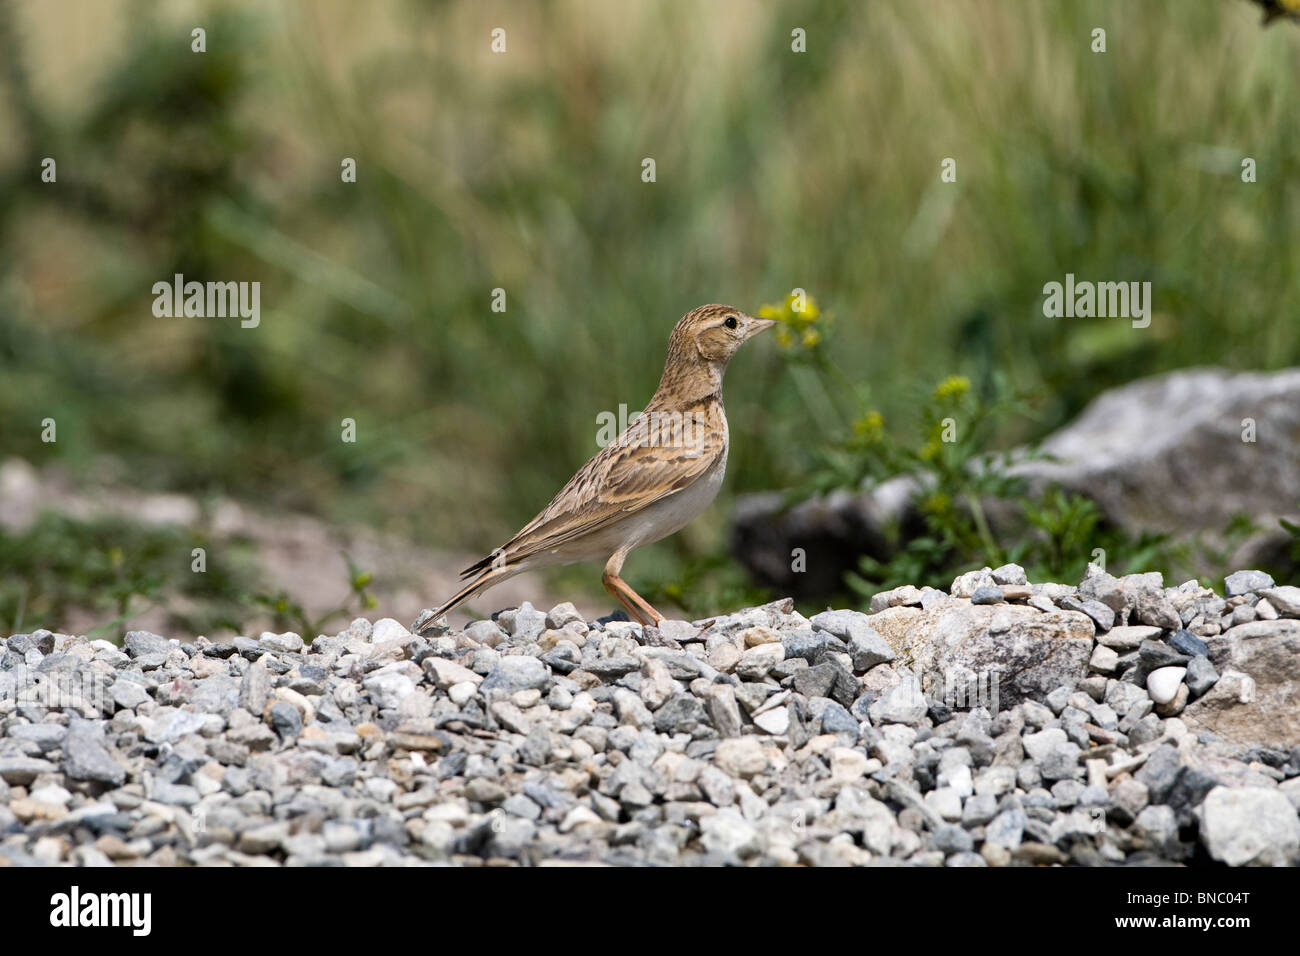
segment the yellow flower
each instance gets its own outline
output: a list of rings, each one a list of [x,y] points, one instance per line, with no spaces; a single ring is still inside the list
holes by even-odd
[[[950,510],[951,506],[951,500],[949,496],[940,492],[932,492],[921,502],[921,508],[925,513],[932,514],[941,514]]]
[[[939,401],[959,398],[970,390],[971,386],[970,380],[964,376],[951,376],[939,383],[934,392],[934,398]]]
[[[928,461],[933,459],[939,454],[941,447],[940,442],[932,438],[918,452],[919,456],[924,460]]]
[[[853,425],[854,435],[868,443],[874,443],[880,441],[883,437],[884,423],[883,416],[877,411],[872,411],[856,420]]]
[[[821,326],[828,324],[829,319],[823,319],[821,311],[812,297],[803,294],[801,303],[792,291],[781,303],[762,305],[758,312],[759,317],[776,321],[780,325],[778,340],[781,346],[788,349],[798,342],[802,348],[810,350],[816,348],[822,340],[822,331],[811,327],[821,319]]]

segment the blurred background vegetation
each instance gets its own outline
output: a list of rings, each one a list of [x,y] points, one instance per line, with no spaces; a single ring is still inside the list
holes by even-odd
[[[629,2],[195,2],[0,0],[0,458],[18,457],[74,486],[104,481],[309,515],[454,553],[487,552],[536,512],[595,449],[599,411],[640,408],[658,382],[668,330],[685,310],[713,300],[753,310],[807,288],[826,316],[822,341],[846,379],[829,379],[800,342],[759,341],[733,363],[726,387],[733,446],[725,497],[683,533],[637,555],[628,575],[647,596],[679,600],[693,613],[757,595],[724,553],[732,495],[801,485],[865,407],[903,423],[947,375],[1032,397],[1031,414],[1007,419],[988,438],[995,449],[1043,436],[1107,387],[1162,370],[1202,364],[1269,370],[1299,363],[1300,29],[1260,26],[1260,10],[1244,0]],[[130,620],[131,602],[103,596],[161,546],[152,537],[110,559],[133,532],[51,522],[0,543],[0,622],[58,627],[66,601],[92,604],[104,624]],[[1044,319],[1042,285],[1065,274],[1153,282],[1157,317],[1146,331],[1110,319]],[[177,273],[194,280],[261,281],[261,326],[243,330],[236,319],[154,318],[150,286]],[[243,554],[201,585],[212,605],[189,625],[238,629],[243,596],[266,590],[254,554]],[[198,530],[172,543],[182,557],[126,591],[153,595],[188,564]],[[549,579],[559,591],[599,587],[586,567]],[[1260,185],[1240,182],[1240,157],[1257,160]],[[944,157],[957,159],[957,184],[939,182]],[[40,181],[42,158],[57,159],[58,183]],[[490,52],[492,28],[507,29],[507,53]],[[357,420],[357,443],[340,442],[341,419]],[[1108,52],[1092,53],[1090,32],[1105,27]],[[808,53],[791,52],[792,28],[805,29]],[[40,422],[57,420],[58,442],[42,443]],[[657,182],[641,182],[642,158],[656,159]],[[357,182],[340,181],[343,158],[357,160]],[[193,27],[205,28],[207,53],[191,52]],[[490,311],[495,287],[508,293],[507,312]]]

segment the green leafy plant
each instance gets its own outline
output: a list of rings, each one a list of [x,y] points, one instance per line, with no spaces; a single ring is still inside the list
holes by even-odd
[[[895,478],[907,481],[915,504],[905,526],[888,529],[892,550],[885,559],[862,555],[857,572],[847,575],[848,587],[864,597],[903,584],[947,586],[955,575],[976,566],[1019,562],[1038,579],[1078,579],[1099,550],[1118,565],[1168,561],[1168,539],[1158,535],[1129,536],[1107,525],[1094,501],[1053,487],[1035,498],[1029,495],[1028,483],[1014,471],[1012,453],[992,449],[1015,421],[1033,419],[1035,395],[1015,392],[1001,374],[992,371],[979,389],[964,375],[948,375],[927,392],[914,397],[912,415],[890,431],[882,413],[868,404],[866,390],[852,387],[830,356],[826,334],[832,325],[809,297],[801,310],[791,296],[783,302],[764,307],[760,314],[780,322],[779,338],[792,373],[805,376],[801,390],[810,416],[833,414],[841,421],[840,431],[815,452],[807,477],[788,494],[790,504],[840,488],[854,489]],[[1016,462],[1038,458],[1042,455],[1032,446],[1015,454]],[[843,410],[844,395],[858,404],[850,413]],[[1001,541],[994,527],[1015,529]]]
[[[173,527],[144,525],[121,518],[79,519],[46,511],[23,532],[0,532],[0,621],[13,632],[40,627],[58,629],[66,624],[74,611],[101,621],[89,636],[117,638],[142,612],[162,606],[170,622],[189,633],[201,633],[224,628],[237,630],[248,613],[242,597],[254,586],[258,573],[249,543],[237,540],[224,543],[221,562],[212,562],[204,574],[191,572],[191,549],[212,545],[203,533]]]
[[[169,526],[151,526],[116,517],[83,520],[47,511],[23,532],[0,532],[0,624],[6,634],[41,628],[58,630],[89,618],[95,622],[87,636],[119,640],[145,612],[162,610],[169,625],[190,636],[224,631],[243,632],[259,608],[267,609],[279,629],[293,629],[309,640],[338,616],[366,612],[378,603],[370,590],[374,574],[358,567],[347,554],[348,593],[339,606],[315,618],[286,590],[267,594],[252,542],[236,538],[215,543],[202,531]],[[201,547],[210,555],[203,573],[191,570],[192,549]]]

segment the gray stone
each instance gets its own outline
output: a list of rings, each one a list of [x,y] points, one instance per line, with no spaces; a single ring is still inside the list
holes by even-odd
[[[963,807],[961,819],[962,825],[966,827],[973,827],[985,825],[997,814],[997,799],[992,793],[977,793],[966,799]]]
[[[1088,616],[1093,622],[1098,631],[1108,631],[1115,623],[1115,613],[1113,609],[1099,601],[1087,600],[1082,601],[1071,597],[1064,597],[1056,602],[1063,609],[1080,612]]]
[[[1024,568],[1014,563],[1008,563],[992,571],[992,578],[997,585],[1007,585],[1024,586],[1029,583]]]
[[[1118,626],[1103,634],[1096,635],[1098,643],[1121,653],[1138,649],[1145,640],[1157,638],[1161,635],[1161,628],[1140,625],[1136,626]]]
[[[873,625],[905,662],[910,657],[914,672],[943,676],[944,683],[969,684],[974,679],[998,675],[999,707],[1013,707],[1026,699],[1039,700],[1056,688],[1064,687],[1066,694],[1085,676],[1094,644],[1095,623],[1081,613],[1066,610],[1047,613],[1021,605],[980,606],[949,598],[926,609],[892,608],[871,617]]]
[[[746,859],[760,852],[762,847],[759,831],[740,814],[732,809],[724,808],[713,814],[700,818],[701,842],[708,851],[726,859]]]
[[[1169,638],[1169,643],[1176,651],[1192,657],[1199,656],[1207,656],[1209,651],[1208,646],[1203,640],[1186,630],[1180,628],[1172,633]]]
[[[1043,702],[1051,709],[1054,714],[1060,715],[1065,708],[1067,702],[1071,692],[1070,686],[1061,686],[1054,689],[1043,698]]]
[[[873,630],[869,616],[853,610],[831,610],[814,615],[809,622],[814,628],[822,630],[847,643],[857,632]]]
[[[737,699],[746,712],[751,714],[763,706],[776,689],[771,685],[754,683],[743,683],[734,689]]]
[[[289,824],[283,821],[279,821],[249,828],[241,833],[238,840],[238,846],[241,852],[254,855],[264,855],[276,850],[290,837]]]
[[[868,709],[872,724],[891,723],[914,725],[920,723],[924,718],[928,707],[919,682],[913,677],[908,677],[882,694]]]
[[[144,736],[152,743],[173,743],[188,735],[199,733],[207,723],[207,714],[178,710],[167,716],[157,718],[152,727]]]
[[[269,699],[272,682],[272,678],[266,664],[260,660],[251,665],[244,675],[241,683],[238,703],[240,707],[254,714],[261,714]]]
[[[786,661],[797,658],[805,659],[810,665],[819,664],[826,651],[828,643],[827,632],[808,628],[802,628],[781,633],[781,641]]]
[[[828,696],[847,708],[852,705],[860,693],[862,684],[849,670],[841,660],[831,655],[818,668],[829,668],[832,678],[829,692],[817,695],[809,694],[805,696]]]
[[[699,699],[691,695],[679,695],[666,702],[655,714],[654,719],[655,729],[661,733],[693,733],[699,725],[709,726],[709,719],[704,706]]]
[[[1139,648],[1139,657],[1148,672],[1164,667],[1184,665],[1188,663],[1190,659],[1188,655],[1181,653],[1164,642],[1152,640],[1145,640]]]
[[[292,632],[278,634],[271,632],[263,632],[258,639],[258,646],[263,649],[276,654],[294,653],[301,652],[305,646],[302,637]]]
[[[1014,849],[1021,844],[1028,819],[1023,809],[1013,808],[1001,812],[986,825],[984,838],[987,843],[992,843],[1007,849]]]
[[[642,663],[638,658],[628,655],[619,655],[608,657],[598,657],[584,665],[586,670],[600,677],[604,680],[615,680],[627,674],[640,669]]]
[[[1220,677],[1214,665],[1204,656],[1194,658],[1188,663],[1185,681],[1193,698],[1199,698],[1212,688]]]
[[[507,813],[534,821],[540,820],[542,808],[532,800],[523,794],[514,794],[502,802],[502,809]]]
[[[823,733],[845,733],[857,736],[859,729],[859,722],[843,706],[834,701],[828,701],[821,713],[821,728]]]
[[[707,709],[711,723],[721,737],[738,737],[742,729],[741,715],[735,691],[731,686],[724,684],[715,684],[710,687],[707,699]]]
[[[1134,779],[1145,786],[1153,803],[1164,803],[1182,769],[1177,747],[1171,744],[1165,744],[1155,749],[1139,770],[1134,773]]]
[[[24,753],[30,756],[42,755],[62,747],[67,731],[63,725],[47,723],[22,724],[11,727],[8,732],[9,739],[17,741],[23,748]]]
[[[870,613],[876,613],[889,607],[915,605],[921,603],[921,592],[913,585],[904,585],[899,587],[873,595],[870,602]]]
[[[1089,562],[1084,579],[1078,587],[1079,597],[1085,601],[1094,601],[1104,604],[1117,614],[1121,614],[1130,603],[1118,579]]]
[[[873,628],[868,625],[856,628],[848,641],[854,671],[864,672],[880,664],[894,661],[897,655],[887,641]]]
[[[95,721],[74,719],[70,722],[64,745],[63,769],[70,779],[90,781],[108,784],[115,787],[122,785],[126,779],[126,769],[113,758],[107,748],[103,725]]]
[[[571,602],[564,602],[552,608],[546,615],[545,622],[548,628],[559,630],[571,623],[583,622],[583,617]]]
[[[297,708],[284,701],[280,701],[271,705],[269,709],[269,722],[273,730],[283,739],[296,739],[302,731],[302,716]]]
[[[1066,743],[1067,739],[1066,733],[1059,728],[1051,727],[1036,733],[1025,735],[1022,739],[1023,750],[1030,758],[1037,762],[1045,760],[1056,747]]]
[[[973,848],[974,842],[970,834],[960,826],[949,824],[945,824],[934,831],[931,838],[934,848],[946,854],[970,852]]]
[[[1222,676],[1214,686],[1187,707],[1183,717],[1192,727],[1211,731],[1226,739],[1277,746],[1285,751],[1300,746],[1300,709],[1296,703],[1300,698],[1300,621],[1280,619],[1275,621],[1259,621],[1235,627],[1224,636],[1210,640],[1210,660]]]
[[[165,637],[146,631],[137,630],[126,632],[123,643],[123,649],[131,658],[138,658],[145,657],[149,658],[160,657],[165,658],[173,646]]]
[[[467,625],[464,632],[465,636],[479,644],[494,648],[500,644],[507,636],[507,632],[494,621],[490,620],[478,620]]]
[[[1175,858],[1179,855],[1178,824],[1175,812],[1169,806],[1147,806],[1139,812],[1132,826],[1134,835],[1148,847],[1164,858]]]
[[[775,708],[753,716],[753,721],[755,725],[767,733],[774,735],[786,734],[790,726],[790,714],[788,708]]]
[[[1056,745],[1042,760],[1035,762],[1042,777],[1046,782],[1072,778],[1081,775],[1082,769],[1078,761],[1082,749],[1072,741]]]
[[[1200,839],[1214,859],[1231,866],[1255,865],[1274,866],[1294,865],[1300,857],[1300,821],[1290,801],[1279,790],[1254,787],[1235,789],[1219,786],[1209,792],[1199,813]]]
[[[0,779],[6,784],[18,786],[25,786],[29,784],[40,774],[52,772],[56,769],[55,765],[44,759],[21,757],[10,757],[0,756]]]
[[[1271,576],[1264,572],[1257,570],[1241,570],[1228,575],[1224,580],[1224,591],[1225,597],[1232,597],[1273,587],[1275,582]]]
[[[1300,587],[1287,585],[1287,586],[1265,588],[1258,591],[1280,615],[1290,617],[1300,617]]]
[[[1021,463],[1015,470],[1029,479],[1032,491],[1054,484],[1096,500],[1107,520],[1132,532],[1150,531],[1188,534],[1197,530],[1220,533],[1238,513],[1269,517],[1300,499],[1300,442],[1278,441],[1267,468],[1259,467],[1259,446],[1241,441],[1240,424],[1244,417],[1267,423],[1272,435],[1300,435],[1300,368],[1271,372],[1234,372],[1218,368],[1198,368],[1165,373],[1106,391],[1092,402],[1075,421],[1049,436],[1041,445],[1042,457]]]
[[[546,628],[546,615],[533,607],[530,602],[525,601],[520,607],[512,612],[504,612],[498,615],[498,623],[504,624],[516,643],[527,644],[535,642]]]
[[[407,698],[415,692],[415,682],[405,674],[394,671],[381,670],[368,675],[361,684],[369,694],[376,706],[382,709],[395,709]],[[534,658],[527,658],[540,666],[544,666]]]
[[[799,671],[794,676],[794,686],[796,691],[806,697],[829,697],[832,688],[835,680],[835,669],[829,663],[825,663]]]
[[[1178,629],[1181,625],[1181,617],[1170,601],[1166,599],[1162,591],[1153,588],[1139,591],[1132,614],[1137,623],[1169,630]]]
[[[187,785],[162,782],[158,782],[154,785],[152,797],[156,802],[171,806],[192,807],[198,804],[200,800],[200,795],[195,787]]]
[[[480,692],[485,693],[492,690],[501,689],[513,694],[520,690],[536,689],[545,692],[552,678],[546,666],[537,658],[526,655],[503,656],[490,671],[480,686]]]

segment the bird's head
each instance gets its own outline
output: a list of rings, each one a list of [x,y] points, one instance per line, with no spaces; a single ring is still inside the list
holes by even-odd
[[[670,337],[668,354],[670,363],[674,361],[705,364],[723,370],[742,343],[776,324],[772,320],[755,317],[731,306],[711,304],[694,309],[679,320]]]

